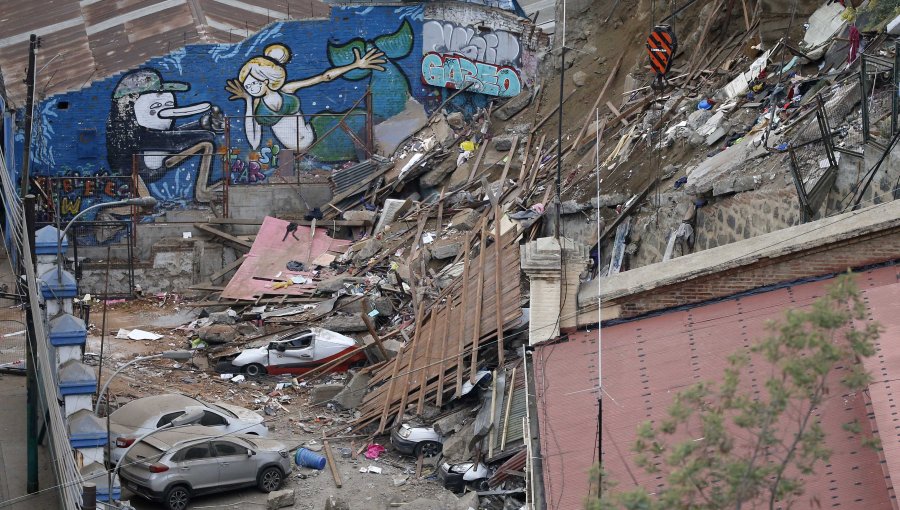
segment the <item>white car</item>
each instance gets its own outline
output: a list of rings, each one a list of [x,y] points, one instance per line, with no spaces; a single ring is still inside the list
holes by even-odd
[[[227,433],[239,433],[266,436],[268,432],[263,416],[251,410],[221,402],[209,403],[181,394],[163,394],[133,400],[110,414],[110,461],[115,465],[129,446],[136,440],[145,434],[165,425],[186,412],[189,408],[202,407],[202,417],[196,425],[209,426]]]
[[[266,374],[282,374],[286,373],[301,374],[351,352],[359,346],[354,339],[327,329],[314,327],[286,335],[265,345],[246,348],[235,357],[221,359],[216,366],[216,371],[224,373],[241,372],[251,376]],[[358,350],[355,354],[338,365],[335,370],[345,370],[354,363],[366,361],[366,356],[362,350]]]

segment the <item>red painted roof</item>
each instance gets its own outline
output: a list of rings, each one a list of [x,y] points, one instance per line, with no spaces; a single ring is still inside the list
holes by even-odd
[[[650,491],[661,486],[664,478],[648,475],[635,465],[632,449],[637,425],[645,420],[663,418],[674,394],[699,380],[718,380],[730,354],[766,335],[765,322],[782,318],[785,308],[806,306],[823,294],[829,280],[802,284],[602,328],[604,405],[602,449],[605,469],[618,488],[625,490],[638,485]],[[865,362],[876,381],[869,387],[870,403],[866,394],[832,395],[819,412],[832,454],[829,464],[818,464],[815,475],[808,477],[801,507],[817,498],[823,508],[897,509],[889,473],[900,476],[900,420],[894,400],[900,390],[900,364],[900,287],[896,266],[860,273],[858,280],[874,320],[886,327],[878,345],[879,353]],[[567,342],[537,347],[533,357],[545,495],[548,510],[581,509],[588,490],[589,469],[597,460],[597,331],[582,331],[570,336]],[[878,433],[884,446],[883,456],[860,445],[860,438],[841,429],[841,425],[856,418],[864,425],[863,434]],[[763,365],[756,359],[742,375],[751,388],[764,381]]]

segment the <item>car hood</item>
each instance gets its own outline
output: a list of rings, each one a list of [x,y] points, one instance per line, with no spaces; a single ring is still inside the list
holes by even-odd
[[[231,363],[236,366],[244,366],[252,363],[267,364],[268,351],[268,347],[256,348],[246,349],[239,354]]]
[[[261,423],[265,420],[261,415],[251,410],[222,402],[216,402],[215,405],[223,408],[233,413],[238,416],[238,419],[244,422],[255,423]]]

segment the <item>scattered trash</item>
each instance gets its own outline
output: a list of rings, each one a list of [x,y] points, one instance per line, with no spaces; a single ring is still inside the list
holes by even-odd
[[[386,448],[379,444],[369,444],[364,454],[364,456],[369,459],[372,460],[378,459],[380,455],[386,451]]]
[[[163,338],[163,335],[161,335],[138,329],[131,330],[123,329],[119,329],[116,336],[117,339],[142,340],[157,340]]]

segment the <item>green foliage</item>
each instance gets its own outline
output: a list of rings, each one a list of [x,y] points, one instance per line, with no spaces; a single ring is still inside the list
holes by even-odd
[[[787,310],[783,321],[768,324],[770,335],[748,350],[731,355],[721,381],[699,383],[677,394],[668,410],[668,416],[657,423],[645,422],[638,427],[634,448],[637,466],[649,473],[663,473],[667,486],[651,495],[641,488],[615,494],[608,490],[588,501],[587,509],[624,508],[630,510],[713,510],[784,506],[803,493],[803,477],[813,474],[817,465],[829,459],[831,452],[826,446],[826,436],[817,417],[817,409],[828,396],[864,389],[870,379],[860,359],[872,355],[880,327],[866,319],[866,309],[850,275],[843,275],[829,287],[827,294],[805,309]],[[759,365],[772,367],[762,385],[766,390],[755,394],[741,378],[751,359]],[[844,430],[861,436],[862,428],[856,421],[844,424]],[[877,441],[871,438],[860,438],[864,445],[879,449]],[[843,371],[838,378],[835,371],[840,365]]]

